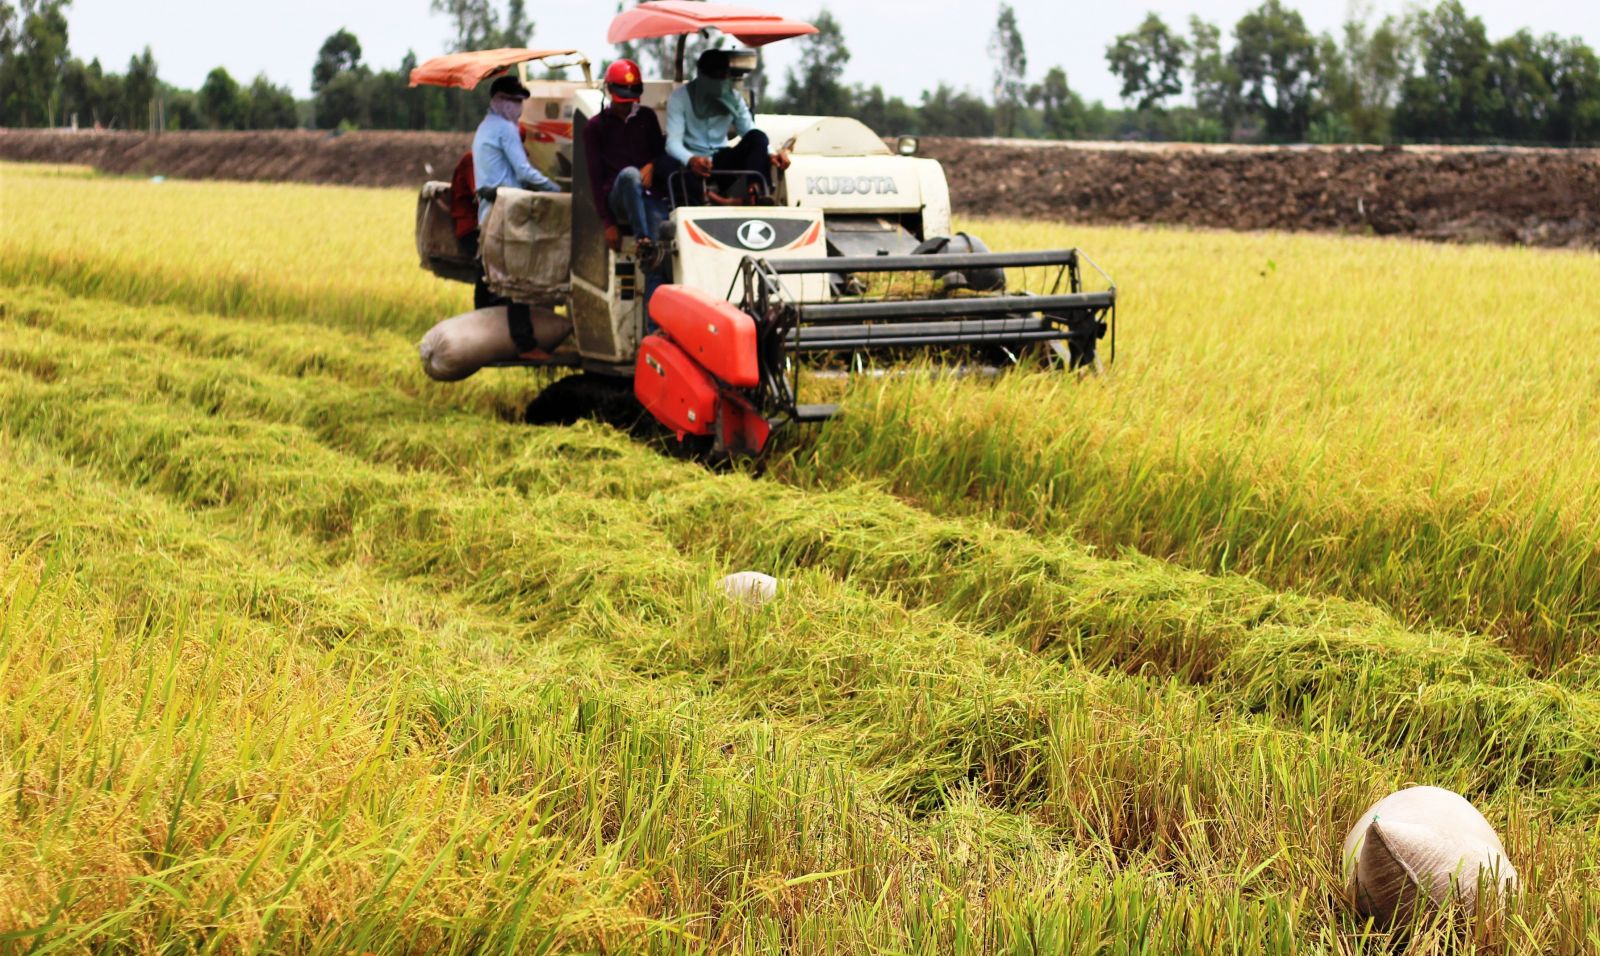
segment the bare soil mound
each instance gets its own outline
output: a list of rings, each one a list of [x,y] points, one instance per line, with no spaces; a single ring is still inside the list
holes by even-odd
[[[1232,229],[1315,230],[1600,249],[1600,150],[1281,148],[1215,148],[1044,143],[924,138],[923,154],[944,162],[957,211],[1107,224],[1173,224]],[[168,134],[76,133],[0,130],[0,159],[87,164],[109,173],[378,186],[414,186],[429,178],[445,178],[471,142],[466,133],[356,132],[338,135],[308,131]]]
[[[1314,148],[1086,148],[1066,145],[941,139],[924,141],[923,152],[943,161],[958,209],[1106,224],[1155,223],[1241,229],[1349,231],[1448,240],[1600,248],[1600,150],[1551,150]]]
[[[418,185],[429,179],[448,179],[459,157],[471,147],[471,133],[358,132],[342,134],[308,131],[281,131],[147,134],[90,132],[69,133],[0,130],[0,160],[86,164],[108,173],[251,181],[284,181],[381,187]]]

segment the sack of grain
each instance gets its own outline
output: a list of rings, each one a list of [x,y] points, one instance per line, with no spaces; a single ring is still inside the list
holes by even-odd
[[[424,370],[432,378],[439,381],[455,381],[468,377],[489,363],[517,358],[521,352],[512,335],[507,306],[492,306],[448,318],[435,325],[419,343],[418,348]],[[528,314],[529,328],[535,347],[542,350],[553,349],[567,338],[572,326],[565,317],[548,308],[536,306],[524,306]]]
[[[569,288],[571,237],[571,194],[540,192],[502,187],[497,192],[481,231],[480,245],[486,283],[495,294],[521,302],[554,304],[564,297]]]
[[[416,247],[422,267],[443,278],[475,283],[478,273],[478,265],[474,255],[465,250],[455,232],[455,223],[450,210],[451,184],[447,182],[431,181],[424,184],[419,194],[416,212],[415,237]]]
[[[754,606],[766,604],[776,597],[779,582],[773,577],[756,571],[743,571],[728,575],[719,580],[717,587],[726,597]]]
[[[439,381],[455,381],[465,378],[491,362],[516,358],[518,351],[509,330],[506,306],[497,306],[477,310],[452,317],[439,322],[423,337],[418,347],[424,370],[432,378]]]
[[[1452,791],[1421,785],[1393,793],[1368,808],[1345,838],[1342,857],[1346,885],[1359,913],[1384,925],[1402,925],[1412,920],[1420,903],[1437,907],[1454,897],[1470,915],[1476,909],[1481,881],[1485,903],[1516,890],[1517,876],[1494,829],[1468,801]]]

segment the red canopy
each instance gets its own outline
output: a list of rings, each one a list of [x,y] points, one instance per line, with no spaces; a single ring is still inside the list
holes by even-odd
[[[607,43],[617,44],[633,40],[694,33],[707,27],[735,37],[743,44],[753,47],[792,37],[816,33],[817,29],[810,24],[753,9],[691,0],[656,0],[639,4],[614,18],[607,33]]]
[[[409,86],[432,85],[472,89],[485,79],[519,63],[578,53],[572,49],[538,50],[522,48],[504,48],[491,50],[456,53],[433,58],[413,69],[409,79]]]

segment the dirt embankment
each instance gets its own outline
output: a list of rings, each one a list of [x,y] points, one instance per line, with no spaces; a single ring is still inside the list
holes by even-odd
[[[1220,228],[1337,231],[1600,249],[1600,151],[1458,149],[1222,148],[1064,144],[925,138],[922,153],[944,162],[957,211],[1111,224],[1158,223]],[[109,173],[409,187],[429,178],[445,178],[471,141],[465,133],[356,132],[337,136],[313,132],[185,133],[156,136],[120,133],[52,133],[0,130],[0,159],[89,164]]]
[[[1162,149],[1094,148],[941,139],[925,141],[922,151],[943,161],[958,209],[1108,224],[1159,223],[1240,229],[1347,231],[1461,241],[1484,241],[1600,249],[1600,150],[1289,148],[1210,149],[1176,146]]]
[[[90,165],[106,173],[252,181],[284,181],[381,187],[418,185],[429,179],[448,179],[459,157],[471,146],[471,133],[360,132],[335,135],[326,132],[290,131],[143,134],[125,133],[66,133],[0,130],[0,159]]]

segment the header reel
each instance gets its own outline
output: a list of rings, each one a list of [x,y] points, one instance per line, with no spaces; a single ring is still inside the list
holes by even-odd
[[[1030,361],[1072,369],[1099,368],[1098,343],[1109,336],[1110,358],[1115,352],[1115,286],[1107,275],[1076,249],[1025,252],[818,258],[743,258],[734,289],[738,306],[691,288],[662,286],[650,308],[662,331],[644,339],[635,376],[636,395],[652,414],[680,435],[710,435],[716,453],[760,454],[773,430],[788,422],[820,421],[837,412],[836,404],[800,402],[803,375],[824,380],[876,368],[879,358],[890,366],[923,357],[939,365],[991,372]],[[1045,280],[1027,283],[1041,290],[1006,291],[1004,269],[1042,270]],[[808,302],[791,294],[793,288],[846,288],[853,294]],[[1085,263],[1106,281],[1104,290],[1085,291],[1081,269]],[[968,277],[998,277],[996,292],[973,292]],[[808,276],[821,280],[785,282],[785,278]]]

